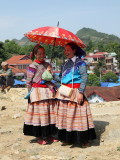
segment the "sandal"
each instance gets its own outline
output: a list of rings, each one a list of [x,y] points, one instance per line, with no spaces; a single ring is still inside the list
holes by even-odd
[[[58,142],[60,141],[52,137],[50,139],[51,142]]]
[[[48,144],[48,141],[44,140],[38,140],[37,142],[42,145],[44,145]]]

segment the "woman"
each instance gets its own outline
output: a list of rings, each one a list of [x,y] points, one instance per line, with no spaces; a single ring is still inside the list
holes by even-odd
[[[27,87],[29,92],[31,91],[30,97],[29,99],[27,111],[25,117],[24,127],[24,131],[23,131],[25,135],[35,136],[36,138],[30,141],[32,143],[37,142],[40,144],[48,144],[49,140],[54,141],[52,142],[57,141],[55,138],[56,133],[55,122],[54,108],[55,102],[53,99],[54,97],[54,87],[55,87],[53,83],[42,79],[43,72],[44,73],[47,69],[50,73],[51,72],[51,68],[49,63],[45,62],[45,51],[43,47],[39,45],[36,45],[33,50],[32,55],[31,57],[35,57],[35,59],[33,63],[29,65],[28,69],[27,70]]]
[[[58,100],[58,106],[57,113],[56,126],[58,129],[58,134],[59,140],[64,142],[63,145],[70,144],[79,144],[85,147],[89,146],[89,140],[95,139],[96,137],[91,113],[88,102],[84,94],[85,89],[87,81],[87,71],[86,64],[81,58],[85,52],[75,43],[73,42],[69,42],[65,47],[64,53],[68,60],[62,65],[61,71],[59,76],[61,80],[61,84],[68,87],[73,88],[72,95],[68,96],[64,95],[64,93],[67,94],[67,89],[66,92],[60,93],[60,89],[59,88],[56,97]],[[59,78],[56,77],[55,80],[59,82]]]

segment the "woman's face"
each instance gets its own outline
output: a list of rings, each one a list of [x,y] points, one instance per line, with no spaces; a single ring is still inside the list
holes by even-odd
[[[39,48],[36,54],[35,55],[36,59],[42,61],[44,60],[46,56],[44,48]]]
[[[65,47],[64,54],[67,58],[71,58],[75,56],[76,49],[73,50],[71,47],[72,46],[66,45]]]

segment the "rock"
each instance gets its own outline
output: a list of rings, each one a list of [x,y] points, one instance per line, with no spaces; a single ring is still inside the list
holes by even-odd
[[[1,108],[1,112],[3,110],[6,110],[6,106],[2,106]]]
[[[13,115],[12,118],[15,119],[20,117],[20,113]]]

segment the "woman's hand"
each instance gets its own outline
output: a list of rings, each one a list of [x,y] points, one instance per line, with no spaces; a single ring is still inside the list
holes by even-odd
[[[77,96],[77,100],[78,104],[81,104],[83,101],[83,93],[79,93],[78,98]]]

